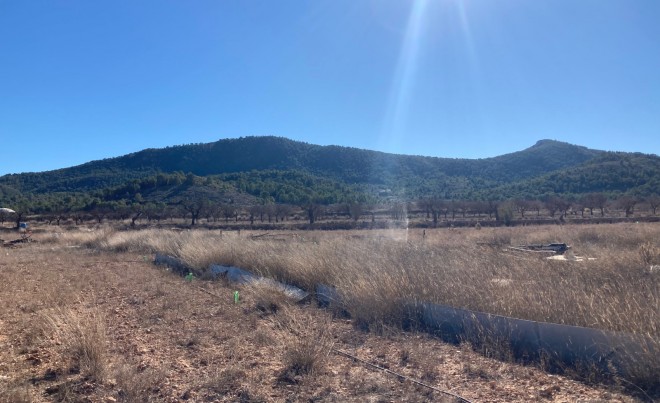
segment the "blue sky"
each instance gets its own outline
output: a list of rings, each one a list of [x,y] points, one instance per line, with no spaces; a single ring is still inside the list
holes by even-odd
[[[223,138],[257,135],[275,135],[316,144],[333,144],[401,153],[447,157],[483,158],[523,149],[546,137],[599,149],[660,153],[660,1],[612,0],[348,0],[81,1],[0,1],[0,174],[56,169],[154,147],[214,141]]]

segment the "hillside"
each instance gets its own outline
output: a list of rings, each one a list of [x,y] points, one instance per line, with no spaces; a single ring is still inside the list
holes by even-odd
[[[337,146],[318,146],[276,137],[247,137],[238,139],[225,139],[213,143],[177,146],[163,149],[149,149],[116,158],[90,162],[79,166],[41,173],[11,175],[0,178],[1,182],[24,191],[40,193],[50,191],[93,190],[115,185],[124,181],[146,176],[158,172],[189,172],[199,176],[229,173],[270,170],[292,171],[298,170],[348,183],[379,184],[391,186],[398,182],[436,177],[440,174],[452,178],[462,177],[503,183],[527,178],[578,165],[602,152],[555,141],[543,140],[525,150],[492,158],[471,160],[401,155]]]
[[[219,191],[218,199],[227,198],[225,194],[232,194],[232,200],[241,194],[278,202],[299,203],[314,197],[325,203],[345,202],[351,200],[375,200],[383,197],[407,200],[428,196],[444,198],[479,199],[521,197],[533,198],[551,194],[574,195],[591,192],[643,194],[659,193],[660,159],[657,155],[606,152],[552,140],[542,140],[524,150],[491,158],[477,159],[457,159],[402,155],[338,146],[319,146],[277,137],[246,137],[203,144],[194,144],[145,150],[123,156],[47,172],[6,175],[0,178],[0,200],[10,201],[22,197],[32,197],[40,200],[74,194],[81,197],[131,201],[138,194],[147,201],[171,203],[193,183]]]
[[[619,153],[610,152],[601,154],[579,166],[552,172],[527,180],[504,186],[493,191],[509,197],[522,197],[533,198],[549,194],[581,194],[599,192],[613,194],[631,193],[637,195],[643,195],[657,194],[660,190],[660,160],[659,156],[636,153]]]

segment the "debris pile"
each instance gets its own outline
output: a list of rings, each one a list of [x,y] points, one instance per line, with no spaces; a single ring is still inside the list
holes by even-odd
[[[512,250],[527,252],[544,253],[551,253],[557,255],[562,255],[571,248],[570,246],[565,243],[552,243],[548,244],[535,244],[512,246],[508,248]]]
[[[1,242],[3,247],[13,247],[18,245],[19,244],[33,242],[31,238],[31,233],[24,233],[21,238],[9,241],[5,241],[0,239],[0,244]]]

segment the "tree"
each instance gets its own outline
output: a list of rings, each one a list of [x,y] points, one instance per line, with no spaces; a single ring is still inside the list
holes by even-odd
[[[582,215],[584,214],[584,210],[585,208],[589,209],[591,217],[592,215],[593,217],[593,212],[595,204],[594,195],[595,194],[586,194],[579,199],[579,203],[582,208]]]
[[[275,207],[276,223],[278,219],[278,216],[280,221],[284,222],[289,215],[290,215],[292,211],[292,207],[290,205],[286,204],[276,204]]]
[[[457,200],[456,202],[456,206],[457,210],[461,213],[462,217],[462,218],[466,218],[466,214],[471,210],[473,210],[472,205],[472,203],[468,200]]]
[[[225,223],[228,223],[229,219],[234,217],[236,215],[237,211],[236,207],[232,204],[222,204],[221,207],[222,214],[225,218]]]
[[[144,213],[146,216],[148,223],[155,219],[158,223],[164,216],[165,208],[165,204],[161,202],[157,203],[150,203],[152,202],[144,204]]]
[[[437,226],[439,216],[444,208],[446,212],[446,203],[438,198],[432,197],[424,200],[424,207],[430,211],[434,226]]]
[[[393,204],[392,205],[390,209],[391,218],[395,220],[402,220],[406,218],[406,207],[404,203],[402,202],[397,202]]]
[[[630,217],[634,212],[634,208],[638,202],[638,201],[635,197],[631,196],[621,196],[617,201],[617,205],[625,211],[625,215],[626,217]]]
[[[593,195],[592,193],[593,202],[594,206],[600,209],[601,215],[602,218],[604,215],[604,209],[608,201],[608,199],[606,195],[602,193],[594,193]]]
[[[377,205],[374,203],[364,204],[365,214],[371,215],[371,221],[372,223],[376,221],[375,220]]]
[[[543,205],[540,201],[536,200],[529,200],[528,203],[529,209],[536,212],[536,217],[538,217],[540,216],[540,212],[543,207]]]
[[[448,208],[451,212],[452,216],[452,220],[454,220],[457,212],[461,209],[460,208],[458,201],[454,200],[451,200],[449,203]]]
[[[275,217],[277,222],[277,220],[275,206],[275,205],[271,203],[268,203],[263,205],[263,211],[266,215],[268,219],[269,224],[270,223],[272,222],[272,218]]]
[[[494,200],[488,200],[485,207],[487,212],[489,216],[489,218],[492,218],[493,214],[497,216],[498,202]]]
[[[513,205],[517,211],[521,214],[521,218],[524,218],[525,211],[526,211],[531,208],[528,200],[518,199],[513,202]]]
[[[106,216],[110,215],[114,211],[114,207],[112,203],[94,200],[88,208],[89,212],[96,220],[100,224]]]
[[[248,208],[248,209],[250,224],[253,225],[254,223],[255,216],[259,216],[261,213],[263,205],[253,205]]]
[[[601,212],[601,216],[604,216],[604,208],[606,204],[608,199],[604,194],[600,193],[590,193],[585,195],[580,199],[580,203],[583,208],[588,208],[590,211],[590,215],[594,216],[593,215],[594,208],[599,208]]]
[[[431,199],[421,199],[417,201],[417,205],[420,209],[424,211],[427,219],[431,218]]]
[[[551,217],[554,218],[556,212],[560,209],[559,205],[560,203],[559,198],[558,198],[554,196],[550,196],[545,199],[544,204],[545,208],[547,209]]]
[[[131,227],[135,227],[136,225],[136,221],[143,215],[144,211],[144,207],[142,204],[138,203],[134,203],[130,205],[131,221]]]
[[[310,225],[314,224],[322,213],[323,209],[322,205],[313,199],[311,199],[301,207],[306,211]]]
[[[556,200],[557,206],[559,211],[562,212],[562,216],[566,216],[566,215],[572,204],[571,202],[565,199],[561,198],[557,198]]]
[[[196,194],[189,195],[189,196],[181,201],[181,206],[185,212],[191,215],[191,225],[194,226],[201,215],[208,206],[208,200],[200,194]]]
[[[496,220],[503,223],[506,226],[511,226],[513,222],[513,218],[515,206],[513,202],[507,201],[498,205],[496,216]]]
[[[27,199],[23,199],[18,202],[14,204],[13,209],[15,212],[15,219],[16,229],[20,228],[20,224],[24,219],[27,215],[31,213],[32,205]]]
[[[655,215],[657,209],[660,205],[660,196],[656,194],[653,194],[647,198],[647,202],[648,202],[650,207],[652,210],[652,214]]]

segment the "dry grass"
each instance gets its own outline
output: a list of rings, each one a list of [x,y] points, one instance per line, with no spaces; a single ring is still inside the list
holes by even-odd
[[[660,271],[650,269],[660,261],[660,226],[653,224],[617,224],[607,225],[427,230],[424,239],[420,230],[305,232],[297,236],[252,238],[253,233],[203,230],[181,231],[156,230],[118,231],[108,227],[70,231],[54,236],[45,234],[42,243],[56,250],[95,254],[108,252],[146,255],[158,251],[180,257],[202,277],[211,263],[233,265],[310,290],[319,282],[336,286],[354,323],[384,335],[404,325],[405,307],[410,301],[426,301],[526,319],[598,328],[660,338]],[[246,294],[261,319],[277,318],[281,331],[274,337],[260,329],[250,339],[264,348],[279,346],[283,349],[281,375],[298,383],[313,378],[307,375],[323,372],[326,347],[317,350],[323,334],[301,327],[309,333],[301,337],[282,324],[292,307],[291,302],[274,290],[257,286],[241,289],[241,299]],[[144,299],[158,301],[142,319],[144,327],[165,323],[183,328],[184,333],[173,339],[178,346],[188,351],[203,351],[209,344],[204,337],[197,337],[187,323],[194,313],[183,296],[168,294],[161,281],[149,282],[147,294],[132,295],[126,300],[137,309],[143,309]],[[572,245],[577,255],[597,258],[580,262],[549,261],[538,256],[506,251],[504,246],[529,243],[546,243],[558,241]],[[65,282],[67,291],[45,289],[46,304],[28,300],[21,303],[25,312],[35,312],[47,307],[72,305],[70,295],[87,291],[84,276],[75,282]],[[420,377],[430,380],[438,378],[436,368],[412,350],[395,359],[398,363],[417,370]],[[477,366],[462,366],[465,377],[486,380],[494,374]],[[657,362],[639,362],[640,378],[658,375]],[[235,397],[244,386],[228,382],[233,389],[227,394]],[[221,369],[213,377],[219,379],[232,374]],[[506,357],[506,351],[494,351],[489,356]],[[68,263],[66,258],[58,257],[62,266]],[[213,336],[214,342],[222,341],[224,336]],[[225,296],[230,304],[232,293],[228,291]]]
[[[117,395],[120,402],[133,403],[145,403],[155,401],[153,391],[162,380],[164,376],[159,371],[151,369],[141,371],[137,368],[139,364],[134,362],[128,363],[124,362],[116,365],[113,369],[113,374],[118,390]]]
[[[316,375],[321,371],[326,362],[334,343],[332,336],[329,331],[330,325],[327,317],[322,320],[308,313],[301,313],[287,308],[275,321],[280,332],[280,339],[284,340],[283,361],[284,366],[279,377],[280,381],[291,383],[297,383],[302,381],[304,375]]]
[[[107,363],[105,322],[98,312],[92,310],[85,313],[80,313],[70,309],[56,309],[52,311],[43,313],[43,317],[46,324],[44,331],[56,344],[61,347],[60,352],[63,361],[68,363],[69,372],[78,373],[95,380],[103,380]]]
[[[17,385],[11,384],[8,385],[0,382],[0,401],[4,402],[19,403],[32,403],[33,401],[28,384],[25,383]]]
[[[158,251],[178,256],[201,274],[213,263],[235,265],[312,291],[316,283],[334,284],[342,295],[347,309],[358,323],[374,325],[380,323],[401,324],[404,302],[412,300],[432,302],[519,318],[649,335],[660,337],[660,272],[649,269],[660,260],[660,227],[653,224],[618,224],[576,227],[561,226],[444,230],[428,231],[424,240],[418,232],[404,230],[361,232],[308,233],[285,242],[260,238],[252,239],[249,232],[222,234],[207,230],[180,232],[151,230],[124,232],[102,229],[92,232],[66,235],[67,241],[105,250],[147,253]],[[503,245],[560,241],[572,244],[577,254],[597,258],[591,262],[554,262],[534,256],[504,252]]]

